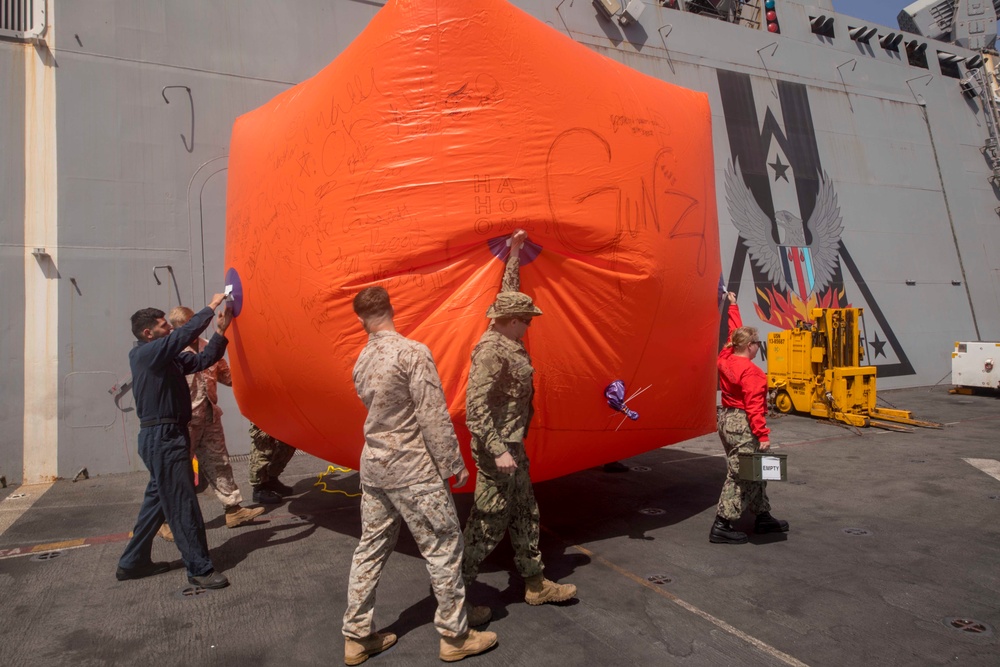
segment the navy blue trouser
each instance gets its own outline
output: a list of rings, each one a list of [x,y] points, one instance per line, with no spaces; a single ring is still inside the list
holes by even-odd
[[[132,536],[119,562],[119,566],[129,569],[147,565],[151,562],[152,543],[161,525],[166,521],[172,530],[177,548],[180,552],[190,576],[202,576],[214,570],[209,555],[203,518],[195,490],[188,431],[185,425],[166,424],[139,429],[139,454],[150,473],[150,477]]]

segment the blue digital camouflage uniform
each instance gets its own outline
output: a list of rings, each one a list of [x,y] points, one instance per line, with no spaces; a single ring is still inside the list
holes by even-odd
[[[542,574],[543,568],[539,546],[540,517],[529,474],[529,462],[524,449],[524,442],[533,413],[533,369],[529,354],[522,343],[508,338],[490,328],[483,335],[473,351],[467,391],[467,425],[472,435],[471,449],[478,471],[473,507],[465,529],[465,549],[462,570],[467,587],[476,579],[480,565],[508,531],[515,550],[515,564],[520,575],[526,578]],[[513,252],[506,266],[501,292],[487,315],[493,317],[541,314],[528,297],[519,292],[519,259]],[[508,450],[518,464],[513,474],[500,473],[494,460]]]

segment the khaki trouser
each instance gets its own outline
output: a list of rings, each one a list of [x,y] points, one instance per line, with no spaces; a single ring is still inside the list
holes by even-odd
[[[207,410],[199,410],[188,424],[192,454],[198,458],[199,468],[199,476],[204,477],[212,487],[219,499],[225,507],[232,507],[242,503],[242,496],[234,478],[232,467],[229,463],[229,457],[221,420],[211,407]]]
[[[469,630],[465,605],[466,590],[460,572],[463,547],[463,539],[451,492],[441,479],[398,489],[386,489],[364,486],[361,504],[362,534],[353,558],[348,587],[348,603],[343,622],[344,637],[362,639],[375,631],[374,618],[375,593],[382,570],[396,544],[402,519],[407,525],[427,565],[433,591],[438,603],[434,621],[436,629],[443,637],[460,637]]]

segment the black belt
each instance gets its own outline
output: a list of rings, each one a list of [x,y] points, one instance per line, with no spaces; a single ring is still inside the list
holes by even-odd
[[[155,426],[159,425],[172,424],[179,424],[178,419],[174,418],[161,418],[159,419],[144,421],[140,422],[140,428],[146,428]]]

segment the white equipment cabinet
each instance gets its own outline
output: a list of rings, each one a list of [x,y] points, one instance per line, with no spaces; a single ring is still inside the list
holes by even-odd
[[[1000,388],[1000,370],[994,367],[1000,360],[1000,342],[956,342],[952,355],[952,383],[957,386],[968,387],[983,387],[996,389]]]

